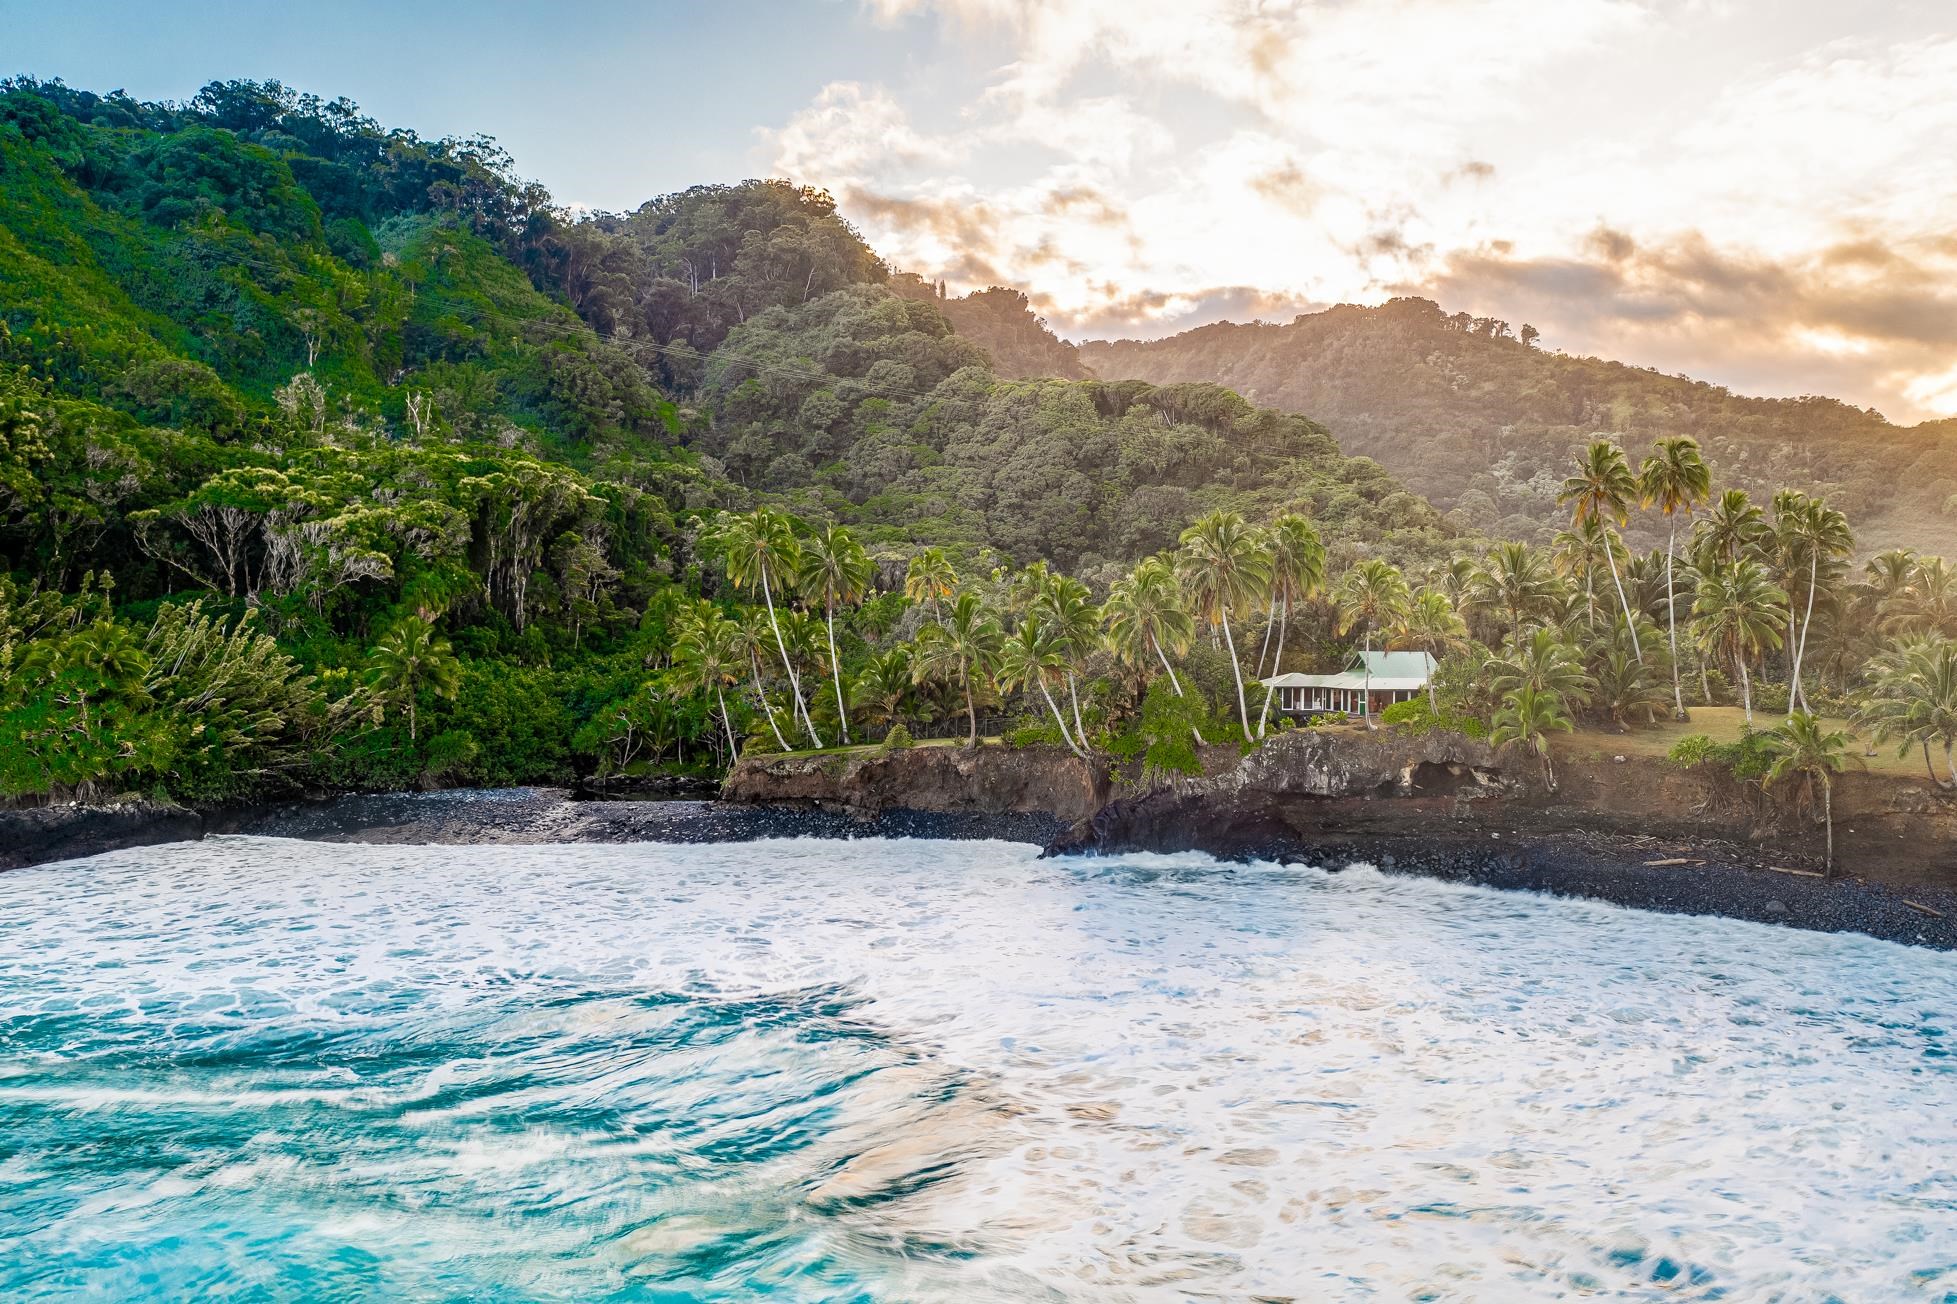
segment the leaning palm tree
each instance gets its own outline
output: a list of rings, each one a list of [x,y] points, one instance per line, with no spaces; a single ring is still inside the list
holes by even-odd
[[[820,600],[823,608],[833,686],[838,709],[843,744],[850,744],[850,731],[835,634],[835,613],[838,606],[860,602],[868,594],[875,571],[867,552],[847,528],[831,523],[814,530],[802,546],[798,577],[804,592]]]
[[[1220,627],[1227,645],[1235,685],[1243,737],[1247,741],[1252,737],[1242,676],[1230,621],[1230,609],[1251,607],[1267,592],[1271,577],[1270,551],[1264,540],[1234,511],[1215,511],[1181,532],[1179,566],[1199,612],[1213,628]]]
[[[742,618],[735,620],[740,639],[739,647],[749,664],[753,694],[762,706],[766,718],[780,751],[792,750],[781,730],[768,690],[762,663],[773,645],[775,626],[764,611],[750,607],[740,609]],[[702,602],[704,610],[696,614],[695,622],[710,620],[717,612],[710,604]]]
[[[1677,436],[1657,440],[1654,454],[1646,458],[1641,468],[1640,487],[1644,505],[1658,507],[1667,520],[1666,575],[1666,603],[1674,696],[1674,719],[1687,719],[1678,665],[1677,610],[1674,571],[1679,515],[1689,519],[1697,506],[1711,496],[1710,472],[1701,455],[1697,442],[1689,437]]]
[[[1363,627],[1365,644],[1365,686],[1364,690],[1365,720],[1368,728],[1376,728],[1371,702],[1372,646],[1375,632],[1392,628],[1411,599],[1411,594],[1404,577],[1398,568],[1380,559],[1368,559],[1353,566],[1342,578],[1333,598],[1339,613],[1342,632],[1349,633]]]
[[[926,627],[918,636],[912,658],[913,679],[920,684],[934,677],[956,682],[962,693],[970,726],[966,747],[977,747],[976,695],[996,664],[1005,637],[996,619],[988,613],[975,593],[963,590],[956,596],[943,622]]]
[[[1799,784],[1796,803],[1802,810],[1811,806],[1815,787],[1819,786],[1826,830],[1824,869],[1833,876],[1832,778],[1854,759],[1849,751],[1849,736],[1844,732],[1827,729],[1818,717],[1802,710],[1765,736],[1771,761],[1764,781],[1769,787],[1791,780]]]
[[[1091,592],[1085,583],[1066,575],[1054,574],[1048,578],[1035,599],[1029,614],[1037,616],[1063,661],[1063,674],[1076,731],[1083,749],[1088,741],[1082,717],[1077,680],[1077,669],[1101,646],[1101,611],[1091,602]]]
[[[1294,605],[1320,592],[1325,584],[1326,551],[1320,536],[1307,517],[1294,513],[1278,516],[1267,533],[1271,555],[1271,621],[1267,621],[1266,644],[1270,643],[1271,623],[1277,626],[1275,655],[1271,658],[1271,675],[1280,671],[1290,614]],[[1265,736],[1274,691],[1267,687],[1260,714],[1258,736]],[[1258,673],[1262,677],[1265,652],[1260,650]]]
[[[1801,676],[1818,589],[1840,577],[1843,562],[1853,550],[1853,538],[1845,516],[1817,499],[1789,492],[1775,497],[1776,518],[1775,532],[1783,567],[1783,586],[1792,595],[1798,586],[1806,591],[1796,642],[1792,602],[1789,608],[1789,715],[1791,720],[1797,698],[1803,707],[1808,705]]]
[[[927,547],[912,557],[907,567],[904,590],[905,596],[913,602],[927,603],[931,609],[934,622],[942,622],[941,601],[950,599],[958,588],[958,577],[943,549],[938,547]]]
[[[1185,654],[1195,638],[1194,620],[1184,604],[1173,567],[1162,557],[1143,558],[1127,576],[1113,584],[1103,609],[1112,646],[1125,663],[1140,667],[1151,655],[1167,674],[1178,697],[1186,696],[1168,653]]]
[[[1632,506],[1638,499],[1638,484],[1622,449],[1607,439],[1598,438],[1592,441],[1578,458],[1576,473],[1565,480],[1557,502],[1571,504],[1573,524],[1579,525],[1593,516],[1621,530],[1627,523]],[[1635,620],[1612,553],[1606,553],[1627,622],[1632,623],[1634,651],[1642,661],[1641,648],[1636,644]]]
[[[1554,732],[1571,732],[1574,725],[1564,704],[1555,693],[1525,685],[1508,693],[1502,705],[1493,716],[1489,742],[1498,749],[1515,744],[1537,753],[1542,765],[1546,786],[1553,793],[1557,788],[1548,736]]]
[[[1466,649],[1470,640],[1466,624],[1444,592],[1431,585],[1417,591],[1401,612],[1388,645],[1390,649],[1424,651],[1437,662]],[[1434,678],[1430,673],[1427,684],[1430,709],[1438,711]]]
[[[748,638],[739,624],[716,610],[709,610],[699,619],[687,622],[680,630],[673,645],[674,687],[686,694],[711,693],[723,724],[731,758],[739,752],[725,695],[725,687],[739,682],[743,662],[748,657]]]
[[[1052,632],[1038,615],[1029,615],[1005,641],[998,660],[996,675],[1002,691],[1037,688],[1052,714],[1064,743],[1077,756],[1085,760],[1085,752],[1075,739],[1048,685],[1065,670],[1067,660]]]
[[[1932,782],[1946,790],[1957,790],[1957,639],[1928,638],[1906,640],[1875,659],[1869,667],[1868,687],[1857,708],[1855,719],[1879,743],[1900,742],[1900,756],[1919,744]],[[1931,760],[1931,745],[1940,743],[1948,778],[1940,777]]]
[[[717,517],[709,539],[721,556],[728,579],[737,590],[751,585],[761,591],[778,652],[788,681],[794,708],[815,747],[824,745],[809,715],[798,674],[781,629],[774,598],[775,590],[791,584],[800,567],[800,548],[793,517],[765,507],[745,515],[724,511]]]
[[[411,744],[417,739],[417,701],[423,689],[440,699],[453,700],[460,685],[460,666],[447,639],[439,637],[431,620],[419,615],[410,615],[395,623],[379,638],[369,653],[367,680],[380,697],[404,703],[410,727]]]
[[[1746,724],[1752,726],[1750,663],[1765,651],[1781,645],[1780,622],[1787,608],[1787,594],[1773,583],[1760,563],[1749,559],[1717,565],[1702,575],[1694,606],[1694,628],[1702,649],[1709,655],[1721,655],[1736,667],[1741,682]]]

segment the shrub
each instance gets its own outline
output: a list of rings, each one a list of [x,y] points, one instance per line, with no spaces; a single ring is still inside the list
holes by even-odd
[[[1060,746],[1062,741],[1057,726],[1050,722],[1044,722],[1028,717],[1022,717],[1010,727],[1003,731],[1002,738],[1006,746],[1013,748],[1021,748],[1045,745]]]
[[[902,722],[892,726],[885,736],[881,744],[886,750],[907,749],[914,746],[914,740],[908,728]]]
[[[1711,765],[1727,769],[1736,779],[1749,780],[1763,778],[1773,761],[1767,733],[1746,733],[1736,742],[1718,743],[1705,734],[1692,734],[1679,739],[1668,752],[1668,760],[1683,768]]]
[[[1379,718],[1382,724],[1396,727],[1407,733],[1418,735],[1437,729],[1451,730],[1473,738],[1486,738],[1488,731],[1487,723],[1472,715],[1454,712],[1435,713],[1426,698],[1416,698],[1394,704],[1382,711]]]

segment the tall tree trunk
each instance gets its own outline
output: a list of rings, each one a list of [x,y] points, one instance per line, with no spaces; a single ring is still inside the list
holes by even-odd
[[[843,745],[849,745],[851,740],[845,700],[840,678],[840,663],[834,631],[834,606],[832,601],[825,601],[828,642],[831,659],[834,688],[839,714]]]
[[[1808,632],[1810,628],[1815,592],[1818,582],[1818,548],[1810,549],[1810,582],[1801,626],[1799,646],[1794,653],[1790,680],[1789,703],[1789,721],[1793,716],[1797,696],[1803,709],[1807,709],[1808,703],[1801,685],[1801,675]]]
[[[1638,662],[1642,666],[1642,655],[1634,617],[1629,606],[1628,597],[1620,578],[1615,564],[1614,549],[1610,547],[1610,534],[1607,526],[1605,533],[1607,559],[1609,563],[1614,583],[1620,596],[1620,601],[1626,618],[1634,649],[1634,654]]]
[[[1750,730],[1753,723],[1753,718],[1751,707],[1750,678],[1744,658],[1740,656],[1735,659],[1742,683],[1744,718],[1746,726]]]
[[[1067,672],[1068,690],[1077,736],[1083,749],[1087,747],[1087,738],[1081,714],[1076,685],[1076,676],[1070,667]]]
[[[1273,630],[1277,622],[1278,597],[1274,589],[1268,614],[1265,635],[1260,650],[1256,673],[1258,678],[1264,677],[1265,659],[1271,647]]]
[[[1371,666],[1371,622],[1369,617],[1365,642],[1365,674],[1362,704],[1364,721],[1368,730],[1376,730],[1378,724],[1374,721],[1370,696]]]
[[[761,579],[771,626],[791,689],[794,705],[815,747],[819,749],[824,745],[809,716],[800,689],[799,677],[786,650],[785,640],[781,632],[772,599],[767,568],[764,564],[761,568]]]
[[[717,684],[716,689],[716,695],[730,749],[730,758],[738,760],[738,748],[731,726],[731,719],[726,706],[723,689]]]
[[[1950,781],[1947,786],[1953,790],[1957,790],[1957,741],[1945,740],[1944,751],[1946,759],[1946,767],[1950,774]]]
[[[1057,704],[1051,695],[1043,677],[1035,675],[1042,693],[1055,719],[1063,740],[1069,749],[1078,757],[1085,759],[1084,753],[1076,744],[1070,732]]]
[[[1178,677],[1160,644],[1151,631],[1148,635],[1150,646],[1155,650],[1162,665],[1171,680],[1172,686],[1179,699],[1186,696]],[[1199,729],[1192,727],[1192,735],[1197,746],[1205,746],[1205,741]]]
[[[758,657],[750,646],[751,667],[755,689],[772,732],[782,752],[792,751],[780,730],[770,703],[767,698],[760,670]]]
[[[975,708],[969,671],[961,673],[961,677],[968,714],[969,729],[967,746],[968,750],[976,748],[978,736],[977,732]]]
[[[1272,664],[1272,677],[1276,676],[1281,666],[1282,653],[1288,626],[1288,598],[1285,603],[1283,616],[1280,621],[1276,655]],[[1268,718],[1274,691],[1271,687],[1267,686],[1257,732],[1259,738],[1266,736]]]
[[[1825,772],[1821,775],[1824,794],[1824,818],[1826,830],[1826,844],[1824,867],[1828,878],[1833,876],[1833,856],[1834,848],[1832,818],[1832,796],[1831,783]]]
[[[1687,713],[1683,703],[1681,678],[1678,661],[1678,646],[1676,634],[1676,608],[1674,578],[1674,563],[1676,524],[1675,517],[1671,522],[1668,534],[1666,562],[1666,581],[1669,639],[1675,702],[1675,720],[1687,720]]]
[[[1240,666],[1235,648],[1228,616],[1227,605],[1219,604],[1222,630],[1227,644],[1239,708],[1244,741],[1248,742],[1252,737],[1248,718],[1247,705]]]

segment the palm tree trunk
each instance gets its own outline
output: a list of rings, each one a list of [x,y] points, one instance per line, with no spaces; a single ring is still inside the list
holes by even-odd
[[[1793,715],[1796,697],[1799,697],[1803,709],[1807,708],[1807,700],[1801,686],[1801,674],[1806,642],[1811,623],[1812,610],[1818,579],[1818,547],[1810,550],[1810,581],[1801,628],[1799,645],[1794,654],[1790,683],[1789,702],[1789,720]]]
[[[1370,652],[1371,620],[1369,616],[1365,641],[1365,663],[1366,667],[1362,702],[1363,718],[1368,729],[1373,730],[1377,728],[1371,708],[1370,692],[1371,664]]]
[[[767,698],[759,667],[759,659],[750,645],[751,667],[755,689],[771,729],[782,752],[787,752],[791,750],[780,730],[771,706]]]
[[[1735,658],[1742,682],[1744,717],[1746,726],[1750,729],[1753,722],[1751,707],[1750,678],[1743,656]]]
[[[1274,588],[1268,615],[1265,635],[1260,650],[1259,660],[1257,664],[1257,676],[1261,679],[1264,675],[1265,658],[1271,647],[1272,633],[1277,621],[1278,598]]]
[[[738,760],[738,748],[731,727],[731,718],[727,709],[724,697],[724,691],[717,683],[716,688],[716,695],[730,749],[730,758]]]
[[[1947,786],[1953,790],[1957,790],[1957,753],[1957,741],[1947,739],[1944,746],[1946,761],[1946,767],[1950,774],[1950,781]]]
[[[408,711],[410,719],[410,735],[411,743],[415,742],[417,737],[417,705],[414,692],[411,687],[408,697]]]
[[[1078,757],[1085,759],[1083,752],[1076,744],[1070,732],[1057,704],[1051,695],[1043,677],[1035,675],[1040,689],[1055,719],[1063,740],[1069,749]]]
[[[972,691],[969,671],[965,671],[961,676],[968,716],[969,728],[967,749],[975,749],[977,744],[977,733],[975,707]]]
[[[1219,605],[1223,633],[1227,644],[1239,708],[1244,740],[1248,742],[1251,737],[1244,686],[1227,612],[1227,605]]]
[[[1675,701],[1675,720],[1684,721],[1688,716],[1683,704],[1681,679],[1678,662],[1678,647],[1676,633],[1676,607],[1674,581],[1674,563],[1676,522],[1673,518],[1669,529],[1666,560],[1666,582],[1669,638]]]
[[[1271,665],[1272,677],[1276,676],[1281,666],[1281,660],[1288,624],[1288,598],[1284,605],[1283,615],[1280,621],[1276,655]],[[1257,732],[1259,738],[1266,736],[1268,717],[1275,690],[1266,685],[1266,691]]]
[[[1830,782],[1825,772],[1821,775],[1824,794],[1824,816],[1826,835],[1824,868],[1828,877],[1832,877],[1833,869],[1833,852],[1834,848],[1832,822],[1832,791]]]
[[[1632,641],[1636,660],[1642,665],[1642,655],[1634,618],[1629,606],[1627,593],[1623,586],[1615,564],[1614,549],[1610,547],[1610,534],[1606,526],[1606,553],[1614,583],[1618,591]]]
[[[1545,772],[1546,786],[1551,793],[1555,792],[1557,787],[1547,738],[1544,737],[1542,754]]]
[[[786,650],[785,640],[781,632],[772,599],[767,569],[764,565],[761,569],[761,580],[770,621],[787,677],[790,683],[794,705],[815,747],[819,749],[823,747],[822,741],[809,717],[800,689],[799,677]]]
[[[1086,748],[1087,740],[1079,704],[1074,671],[1070,667],[1067,671],[1068,691],[1077,734],[1082,748]]]
[[[840,662],[835,639],[833,601],[825,601],[825,611],[829,649],[831,657],[832,675],[839,714],[843,744],[847,746],[850,742],[850,734],[843,691],[840,679]]]
[[[1172,686],[1179,699],[1186,696],[1174,669],[1151,630],[1148,634],[1150,646],[1155,650],[1162,665],[1171,680]],[[1192,727],[1192,735],[1197,746],[1207,745],[1199,729]]]

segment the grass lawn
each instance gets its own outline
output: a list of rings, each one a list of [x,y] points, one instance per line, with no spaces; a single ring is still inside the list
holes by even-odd
[[[1664,757],[1680,738],[1701,733],[1721,743],[1737,741],[1743,732],[1744,714],[1740,707],[1688,707],[1692,720],[1682,724],[1663,717],[1654,726],[1638,727],[1624,735],[1594,728],[1582,728],[1573,734],[1553,736],[1554,754],[1559,757],[1605,757],[1614,755]],[[1877,756],[1863,759],[1868,772],[1915,778],[1927,777],[1919,748],[1899,760],[1893,744],[1879,748]],[[1845,730],[1856,740],[1849,751],[1860,759],[1866,744],[1847,721],[1836,718],[1823,718],[1828,728]],[[1754,717],[1755,732],[1763,732],[1784,722],[1784,715],[1756,710]]]

